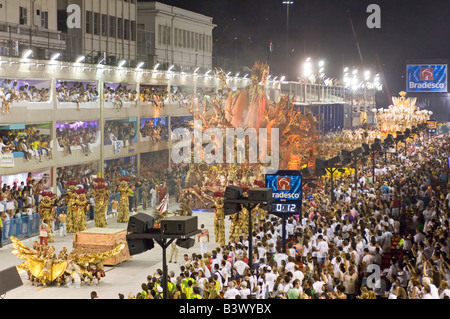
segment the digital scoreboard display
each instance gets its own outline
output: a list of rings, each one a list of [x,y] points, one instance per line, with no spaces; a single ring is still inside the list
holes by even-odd
[[[273,197],[272,209],[271,213],[277,215],[293,215],[301,213],[302,201],[302,176],[300,171],[290,170],[282,170],[284,171],[279,171],[273,174],[266,174],[265,179],[266,183],[266,187],[272,189]]]
[[[427,132],[430,134],[436,134],[437,132],[437,121],[429,120],[427,122]]]

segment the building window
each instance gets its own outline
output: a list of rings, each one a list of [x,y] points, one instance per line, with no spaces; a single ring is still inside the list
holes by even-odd
[[[130,36],[130,20],[126,19],[124,19],[124,38],[125,40],[129,40]]]
[[[116,37],[116,17],[112,16],[109,16],[109,36],[112,37]]]
[[[21,25],[25,25],[27,24],[27,20],[28,16],[27,13],[28,13],[26,8],[22,7],[19,8],[20,12],[20,15],[19,22]]]
[[[119,39],[123,39],[123,20],[122,18],[118,18],[117,23],[117,38]]]
[[[48,12],[42,11],[41,12],[41,27],[44,28],[48,29],[48,16],[49,18]]]
[[[191,32],[189,31],[187,31],[187,44],[186,48],[189,48],[187,49],[191,48]]]
[[[175,28],[174,31],[174,46],[178,46],[178,28]]]
[[[104,14],[102,14],[101,32],[102,36],[108,36],[108,24],[107,26],[108,20],[108,16]]]
[[[100,33],[100,13],[94,13],[94,22],[93,20],[94,26],[94,33],[95,35],[99,35]]]
[[[92,34],[92,12],[90,11],[86,11],[86,31],[84,31],[88,34]]]
[[[131,21],[131,25],[130,29],[131,33],[131,41],[136,41],[136,21]]]
[[[171,44],[171,27],[166,26],[166,44],[169,45]]]
[[[170,36],[171,29],[170,27],[161,25],[158,25],[158,36],[159,34],[158,44],[166,45],[170,45],[171,41],[171,34]]]

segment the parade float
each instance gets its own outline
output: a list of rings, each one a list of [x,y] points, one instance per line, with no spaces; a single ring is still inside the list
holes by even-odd
[[[81,285],[94,283],[100,284],[102,278],[105,277],[104,265],[104,261],[119,254],[127,246],[123,244],[118,245],[106,252],[100,253],[90,253],[85,251],[75,250],[68,252],[67,248],[63,247],[57,255],[54,246],[38,244],[36,241],[32,247],[28,247],[17,238],[10,236],[13,248],[12,254],[24,262],[17,266],[18,272],[25,272],[33,285],[40,286],[65,286],[77,282]]]
[[[411,129],[421,124],[427,123],[433,113],[427,110],[421,110],[417,105],[416,107],[417,98],[413,97],[406,98],[407,93],[403,91],[399,92],[400,97],[392,97],[393,104],[387,108],[373,109],[377,122],[377,128],[381,136],[385,138],[388,134],[392,134],[395,138],[397,132],[403,132],[407,129]]]
[[[204,149],[212,148],[216,161],[212,162],[203,151],[201,161],[191,161],[184,182],[185,187],[181,193],[180,199],[194,209],[205,208],[212,208],[216,202],[214,194],[218,192],[224,192],[227,185],[234,185],[245,188],[253,187],[264,180],[264,169],[267,165],[263,158],[272,156],[272,160],[277,160],[277,169],[300,169],[314,163],[316,154],[319,135],[316,118],[309,112],[302,113],[294,107],[294,102],[288,96],[284,96],[276,103],[269,100],[266,93],[265,85],[269,75],[269,65],[257,62],[253,66],[249,85],[239,90],[230,89],[227,84],[227,77],[222,70],[216,70],[216,76],[228,93],[223,97],[213,96],[201,100],[195,99],[185,105],[197,125],[192,125],[189,129],[200,129],[203,134],[212,129],[217,129],[221,130],[220,138],[213,139],[214,143],[205,143]],[[228,141],[228,131],[241,129],[245,132],[256,132],[256,139],[250,134],[240,141],[234,136],[234,156],[231,160],[226,152],[217,160]],[[239,147],[245,147],[244,160],[239,161],[237,156]],[[276,138],[277,152],[272,152],[273,138]],[[196,141],[193,133],[191,145],[194,150]],[[251,142],[255,142],[260,147],[252,148]],[[257,161],[251,160],[255,152]],[[276,137],[273,129],[277,129]],[[261,132],[266,134],[257,134]]]

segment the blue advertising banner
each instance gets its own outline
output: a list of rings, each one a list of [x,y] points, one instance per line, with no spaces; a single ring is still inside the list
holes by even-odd
[[[434,65],[407,65],[407,92],[447,92],[447,64],[436,64]]]
[[[302,177],[299,171],[279,171],[274,174],[266,174],[265,179],[267,188],[271,188],[273,195],[273,203],[272,205],[273,209],[271,213],[293,214],[297,214],[301,211],[302,195]]]

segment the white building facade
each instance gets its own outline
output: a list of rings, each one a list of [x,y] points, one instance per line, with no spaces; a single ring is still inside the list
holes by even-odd
[[[138,29],[155,34],[155,59],[154,64],[159,63],[167,68],[173,65],[185,68],[195,68],[210,69],[212,65],[213,37],[213,29],[217,26],[213,24],[213,18],[190,11],[156,2],[139,2],[137,11]]]
[[[61,32],[58,31],[57,24],[57,0],[0,0],[0,55],[21,56],[25,51],[31,49],[33,52],[31,57],[49,59],[54,52],[64,48],[64,42],[61,37]]]

